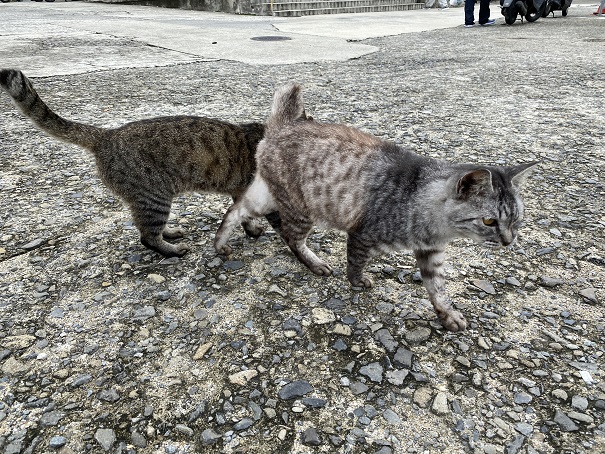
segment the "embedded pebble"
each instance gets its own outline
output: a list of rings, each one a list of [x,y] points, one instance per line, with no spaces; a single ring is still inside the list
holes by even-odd
[[[116,440],[116,435],[114,431],[110,429],[101,428],[96,431],[94,437],[96,441],[100,444],[104,451],[109,451],[112,447]]]
[[[278,396],[283,400],[289,400],[294,398],[301,397],[313,391],[312,385],[308,382],[304,380],[298,380],[287,384],[278,392]]]
[[[371,363],[365,366],[364,366],[359,369],[359,373],[367,377],[372,381],[378,383],[382,382],[383,367],[378,363]]]
[[[405,333],[405,337],[406,341],[412,344],[419,344],[424,342],[428,340],[431,334],[430,329],[425,327],[420,327]]]
[[[317,446],[321,445],[321,440],[316,428],[308,428],[303,432],[301,436],[301,440],[302,444],[309,446]]]

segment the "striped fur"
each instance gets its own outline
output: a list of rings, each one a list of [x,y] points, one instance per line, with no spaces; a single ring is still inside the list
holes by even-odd
[[[347,277],[354,286],[371,287],[373,282],[363,271],[369,260],[377,254],[404,249],[413,249],[432,304],[443,325],[451,331],[464,330],[467,324],[462,314],[453,309],[445,291],[444,252],[446,245],[455,238],[466,237],[489,246],[505,246],[513,241],[523,213],[523,205],[518,193],[518,182],[533,163],[512,167],[481,166],[449,163],[424,157],[355,129],[340,125],[296,121],[295,115],[302,107],[302,97],[299,85],[291,84],[277,90],[265,137],[259,145],[257,155],[257,171],[253,182],[240,200],[229,209],[215,238],[215,247],[219,253],[229,253],[228,237],[238,223],[278,209],[282,220],[281,235],[298,259],[318,275],[330,275],[331,271],[329,264],[317,257],[306,245],[306,239],[314,224],[347,231]]]
[[[0,71],[0,85],[12,98],[17,107],[42,130],[58,139],[84,147],[94,155],[100,177],[105,184],[129,206],[143,244],[165,256],[182,256],[188,249],[187,244],[171,244],[164,240],[183,237],[184,231],[166,228],[173,198],[182,193],[197,191],[227,194],[237,200],[251,181],[255,170],[254,152],[265,131],[262,123],[232,124],[223,121],[201,117],[185,116],[164,117],[132,122],[115,129],[105,129],[64,119],[51,110],[40,98],[29,79],[18,70],[4,69]],[[261,233],[259,226],[253,220],[242,223],[248,234],[255,236]],[[280,219],[273,214],[269,217],[276,226]]]

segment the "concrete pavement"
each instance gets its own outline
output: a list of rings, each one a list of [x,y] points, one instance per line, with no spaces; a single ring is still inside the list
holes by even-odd
[[[32,76],[44,76],[57,74],[76,74],[91,71],[124,67],[144,67],[214,60],[231,60],[251,64],[287,64],[331,60],[345,60],[358,57],[376,51],[377,47],[357,42],[363,39],[459,26],[462,22],[462,12],[460,8],[365,14],[346,14],[285,18],[249,16],[113,4],[103,4],[78,2],[44,3],[24,2],[1,4],[0,34],[3,41],[0,51],[0,60],[5,67],[20,67]],[[250,39],[267,36],[283,38],[278,41],[262,41]],[[70,49],[67,55],[59,50],[68,40]]]
[[[341,14],[287,18],[251,16],[116,4],[73,2],[48,3],[18,2],[0,4],[0,33],[3,43],[0,49],[0,59],[3,67],[19,67],[33,77],[66,74],[76,74],[108,69],[146,67],[218,60],[229,60],[252,64],[272,65],[324,61],[341,61],[359,57],[376,51],[377,47],[359,42],[369,38],[427,31],[461,26],[463,22],[463,8],[433,9],[398,12],[355,14]],[[593,2],[586,1],[571,6],[590,8]],[[499,7],[492,5],[492,17],[499,18]]]

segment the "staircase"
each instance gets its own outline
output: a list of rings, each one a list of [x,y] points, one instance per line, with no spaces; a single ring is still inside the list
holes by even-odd
[[[270,15],[283,17],[341,13],[356,13],[402,11],[420,9],[424,8],[425,0],[312,0],[308,1],[300,0],[84,0],[88,1],[98,1],[106,3],[122,3],[146,6],[153,6],[208,11],[220,11],[228,13],[260,15]]]
[[[416,0],[324,0],[312,1],[290,0],[261,0],[260,9],[260,15],[270,15],[282,17],[302,16],[309,15],[344,13],[358,13],[379,12],[400,11],[420,9],[424,7],[425,2]]]

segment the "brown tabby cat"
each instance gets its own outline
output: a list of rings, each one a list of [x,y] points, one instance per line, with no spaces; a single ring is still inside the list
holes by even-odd
[[[404,249],[413,249],[432,304],[443,325],[450,331],[465,330],[467,322],[461,313],[453,309],[445,291],[444,254],[446,245],[455,238],[470,238],[489,247],[508,246],[514,241],[523,215],[523,204],[518,194],[519,184],[533,163],[509,167],[481,166],[470,164],[455,164],[421,156],[358,130],[341,125],[293,121],[302,113],[302,97],[299,85],[291,84],[276,91],[272,112],[266,124],[265,137],[258,146],[256,178],[242,196],[228,211],[215,238],[215,248],[220,253],[229,254],[228,238],[236,224],[278,210],[281,218],[281,236],[299,260],[318,275],[331,275],[331,267],[306,246],[306,238],[315,223],[347,232],[347,277],[354,286],[371,287],[373,282],[363,271],[370,258],[378,254]]]
[[[199,191],[230,194],[236,201],[251,181],[255,170],[254,154],[265,129],[262,123],[231,124],[220,120],[190,116],[163,117],[132,122],[115,129],[107,129],[66,120],[55,113],[43,102],[33,87],[31,81],[19,70],[5,69],[0,71],[0,85],[13,99],[18,108],[42,130],[61,140],[84,147],[94,155],[101,180],[129,206],[143,245],[167,257],[184,255],[189,247],[183,243],[173,245],[164,240],[183,237],[182,229],[166,227],[173,198],[182,193]],[[263,231],[254,221],[245,221],[242,225],[248,235],[257,236]],[[274,213],[266,217],[275,228],[279,225],[279,217]]]

